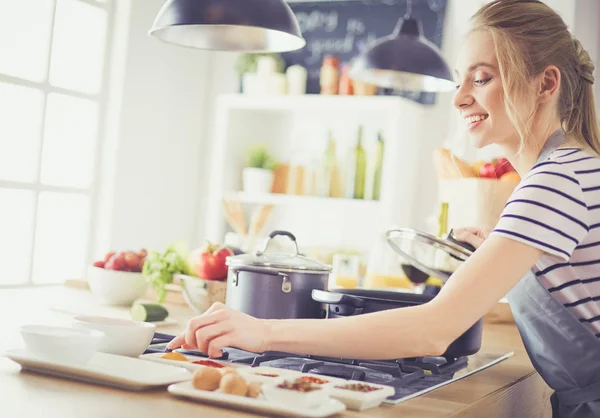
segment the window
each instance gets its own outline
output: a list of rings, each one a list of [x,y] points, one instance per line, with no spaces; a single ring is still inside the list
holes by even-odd
[[[109,0],[2,0],[0,4],[0,123],[0,286],[47,284],[82,277],[89,258],[99,150],[101,145],[101,120],[105,99],[105,75],[113,3]]]

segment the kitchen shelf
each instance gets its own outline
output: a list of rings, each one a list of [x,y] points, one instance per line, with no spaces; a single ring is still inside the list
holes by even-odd
[[[239,191],[232,191],[224,194],[224,198],[228,200],[232,200],[250,204],[289,205],[335,205],[377,209],[380,205],[380,201],[374,200],[370,200],[343,198],[336,198],[311,196],[280,194],[252,194]]]
[[[233,200],[252,205],[271,204],[275,207],[264,230],[286,229],[294,233],[302,245],[332,248],[355,248],[367,251],[381,238],[382,232],[394,226],[418,227],[422,214],[419,203],[420,195],[430,190],[431,169],[419,163],[429,158],[436,143],[423,135],[423,127],[430,123],[426,107],[401,97],[393,96],[340,96],[312,95],[256,96],[229,94],[218,97],[215,110],[215,120],[209,159],[211,163],[207,210],[203,217],[205,237],[218,243],[230,229],[223,215],[223,199]],[[269,149],[275,159],[291,166],[295,164],[309,166],[322,163],[330,133],[336,140],[338,162],[342,167],[344,158],[354,146],[359,125],[363,127],[363,145],[371,165],[377,137],[381,132],[385,142],[380,189],[381,197],[380,201],[279,194],[249,194],[241,192],[248,150],[253,144],[262,143]],[[371,184],[372,169],[367,175],[366,183]]]
[[[223,107],[228,109],[272,111],[323,111],[327,110],[336,112],[352,110],[353,111],[367,110],[370,112],[376,111],[389,112],[391,107],[396,107],[405,106],[418,108],[419,106],[397,96],[353,96],[308,94],[302,95],[258,96],[229,94],[218,97],[218,104]]]

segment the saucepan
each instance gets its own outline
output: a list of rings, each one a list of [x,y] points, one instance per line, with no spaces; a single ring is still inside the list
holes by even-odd
[[[331,266],[306,257],[299,253],[296,238],[291,232],[277,230],[270,234],[263,250],[251,253],[228,257],[226,262],[229,267],[228,273],[226,297],[226,304],[229,308],[243,312],[258,318],[271,319],[324,318],[325,313],[324,306],[311,298],[311,293],[314,289],[326,290]],[[295,251],[291,253],[268,251],[269,241],[278,236],[287,237],[293,245]]]
[[[436,296],[425,294],[408,293],[393,291],[362,289],[337,289],[333,291],[313,290],[312,296],[314,300],[328,305],[327,318],[337,318],[377,312],[384,310],[414,306],[427,303]],[[456,358],[473,354],[479,351],[481,344],[483,323],[480,319],[449,346],[442,356],[449,358]]]
[[[408,228],[389,230],[386,236],[389,244],[401,257],[426,276],[432,276],[440,279],[445,282],[458,267],[463,262],[476,250],[467,243],[456,241],[451,230],[447,238],[439,238],[421,231]],[[431,294],[421,294],[369,289],[351,289],[330,291],[313,290],[312,296],[314,300],[328,305],[327,318],[336,318],[370,313],[385,310],[420,305],[430,301],[436,296]],[[473,354],[479,351],[481,346],[483,322],[481,318],[449,346],[443,356],[450,358],[456,358]]]

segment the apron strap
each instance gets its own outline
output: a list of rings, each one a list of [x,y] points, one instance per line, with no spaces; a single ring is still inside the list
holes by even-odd
[[[588,386],[560,392],[556,392],[558,402],[562,405],[569,406],[573,406],[592,402],[600,400],[600,381]]]

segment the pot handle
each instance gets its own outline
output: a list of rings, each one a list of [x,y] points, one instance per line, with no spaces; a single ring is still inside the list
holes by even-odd
[[[277,236],[280,235],[286,236],[294,243],[296,252],[294,256],[299,256],[299,252],[297,243],[296,238],[291,232],[282,230],[276,230],[270,233],[262,251],[257,251],[257,255],[261,255],[265,253],[266,253],[269,244],[271,240],[272,239]]]
[[[285,293],[290,293],[292,289],[291,282],[287,274],[281,272],[277,272],[258,268],[249,267],[243,266],[245,267],[239,267],[235,269],[232,269],[234,277],[233,278],[233,285],[236,286],[238,285],[238,274],[242,271],[252,273],[263,274],[272,276],[277,277],[282,277],[282,291]]]
[[[360,298],[351,295],[334,292],[330,292],[317,289],[313,289],[311,295],[313,300],[322,303],[330,305],[344,305],[354,309],[352,315],[358,314],[362,312],[364,301]]]
[[[233,279],[232,284],[237,287],[239,279],[238,276],[239,272],[242,271],[253,273],[270,275],[273,276],[277,276],[281,275],[277,272],[256,268],[244,266],[245,267],[239,267],[235,269],[230,269],[233,273]]]

